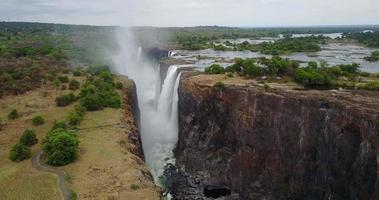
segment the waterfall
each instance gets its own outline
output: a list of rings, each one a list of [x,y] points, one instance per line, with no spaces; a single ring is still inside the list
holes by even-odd
[[[145,160],[154,178],[156,184],[163,187],[159,177],[163,175],[165,165],[175,162],[173,151],[178,139],[178,96],[177,91],[179,84],[180,77],[179,66],[170,66],[164,80],[161,80],[159,64],[150,61],[143,56],[142,48],[131,45],[131,34],[119,34],[120,49],[120,53],[114,57],[114,63],[116,71],[127,76],[135,81],[137,88],[137,93],[141,115],[140,130],[143,148],[145,156]],[[171,56],[173,53],[169,51],[168,56]],[[129,52],[134,48],[135,52]]]

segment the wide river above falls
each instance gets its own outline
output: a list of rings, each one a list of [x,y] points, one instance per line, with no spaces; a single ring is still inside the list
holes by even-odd
[[[359,63],[361,66],[361,70],[368,72],[375,73],[379,72],[379,62],[369,62],[364,60],[364,57],[369,56],[374,51],[378,51],[379,49],[369,48],[355,44],[343,42],[331,42],[325,45],[321,45],[322,51],[313,53],[295,53],[281,56],[284,57],[301,62],[301,66],[305,66],[308,61],[315,61],[319,62],[323,60],[327,61],[329,65],[334,66],[332,65],[344,64]],[[247,58],[268,57],[272,57],[269,55],[262,54],[258,52],[244,51],[216,51],[212,49],[204,49],[206,50],[190,51],[185,50],[177,51],[173,56],[174,58],[181,59],[193,64],[199,68],[203,68],[215,63],[219,64],[226,67],[232,63],[234,58]],[[228,40],[233,43],[240,43],[244,41],[247,41],[252,44],[257,44],[263,42],[267,42],[275,40],[279,38],[262,38],[260,39],[244,39]],[[222,39],[220,43],[224,42]]]

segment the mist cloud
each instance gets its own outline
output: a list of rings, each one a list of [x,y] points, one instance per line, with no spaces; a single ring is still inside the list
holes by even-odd
[[[32,21],[62,23],[79,24],[112,25],[126,25],[130,26],[134,25],[147,26],[186,26],[209,25],[248,26],[275,26],[302,25],[367,24],[379,24],[379,1],[375,0],[262,0],[169,0],[58,0],[1,0],[0,5],[0,20],[13,21]]]

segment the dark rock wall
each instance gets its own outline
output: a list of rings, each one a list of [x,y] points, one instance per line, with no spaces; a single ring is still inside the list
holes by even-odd
[[[337,200],[350,199],[379,199],[377,192],[378,188],[377,160],[379,120],[377,111],[354,104],[350,104],[348,100],[340,100],[329,95],[309,94],[305,92],[268,92],[252,87],[240,87],[228,86],[222,90],[207,86],[201,86],[189,82],[183,79],[179,88],[179,141],[175,153],[177,160],[177,167],[181,170],[174,183],[173,189],[177,199],[194,199],[194,195],[199,199],[204,199],[204,191],[207,187],[222,188],[229,188],[232,195],[224,198],[229,199],[331,199]]]

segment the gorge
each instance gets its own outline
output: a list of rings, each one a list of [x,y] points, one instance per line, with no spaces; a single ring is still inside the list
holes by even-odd
[[[356,93],[332,91],[301,91],[278,87],[265,90],[263,86],[250,81],[226,80],[222,76],[196,75],[184,74],[179,87],[179,140],[175,150],[176,164],[168,173],[171,177],[172,184],[170,188],[176,199],[206,199],[216,197],[225,199],[378,199],[378,168],[379,100],[378,94],[366,92]],[[221,89],[213,86],[218,80],[225,80],[225,88]]]
[[[173,56],[173,52],[156,49],[145,49],[130,45],[130,41],[124,41],[121,52],[115,59],[118,72],[131,78],[136,82],[140,117],[140,133],[145,159],[156,184],[169,192],[173,199],[333,199],[364,199],[373,200],[379,197],[378,167],[379,97],[377,92],[359,91],[309,91],[285,85],[264,85],[252,80],[245,80],[238,78],[227,78],[223,75],[200,75],[196,72],[190,72],[182,70],[188,65],[170,65],[161,63],[161,58]],[[226,85],[220,88],[213,86],[219,81],[223,81]]]

